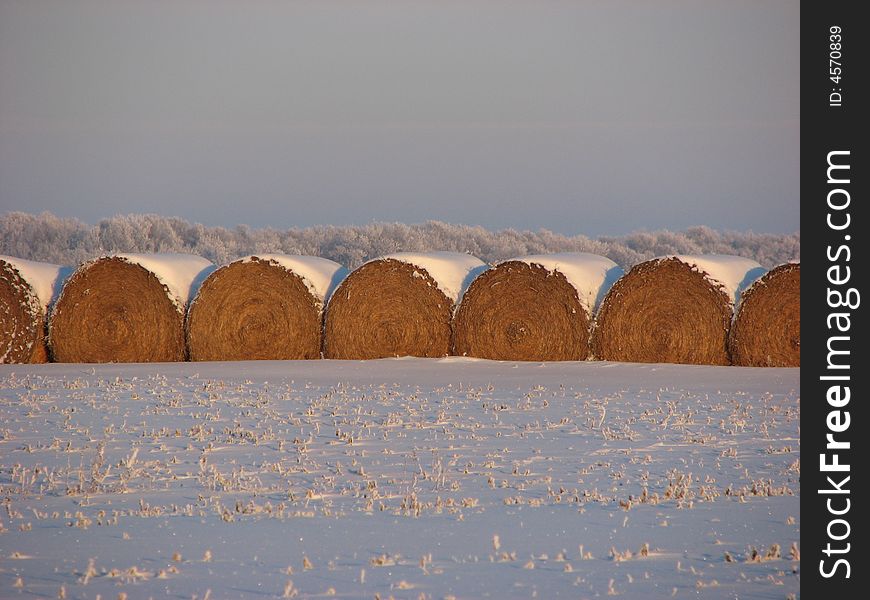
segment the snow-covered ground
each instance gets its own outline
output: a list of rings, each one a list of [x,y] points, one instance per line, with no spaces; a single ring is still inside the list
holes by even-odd
[[[271,597],[408,598],[719,598],[787,599],[799,593],[800,485],[799,370],[605,363],[504,363],[463,358],[314,361],[123,365],[2,365],[0,375],[0,598],[267,598]]]

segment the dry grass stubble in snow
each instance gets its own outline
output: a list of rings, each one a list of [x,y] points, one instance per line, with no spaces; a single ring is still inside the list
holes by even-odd
[[[5,505],[0,517],[0,588],[2,595],[79,598],[206,598],[307,597],[379,598],[512,597],[787,598],[800,592],[800,498],[799,381],[797,369],[746,369],[737,380],[733,368],[602,363],[501,363],[459,358],[437,360],[323,361],[232,363],[0,366],[0,489]]]

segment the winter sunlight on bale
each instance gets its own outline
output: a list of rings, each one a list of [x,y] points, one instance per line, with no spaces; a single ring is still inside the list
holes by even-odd
[[[236,261],[211,273],[201,286],[188,311],[186,330],[190,359],[195,361],[214,360],[276,360],[320,358],[323,308],[331,293],[349,271],[333,261],[317,257],[261,254]]]
[[[194,255],[180,254],[118,254],[85,263],[68,279],[54,308],[49,323],[49,343],[54,359],[59,362],[156,362],[185,360],[184,316],[189,298],[194,295],[198,286],[214,267],[208,260]]]
[[[610,287],[623,273],[616,263],[605,257],[586,253],[562,253],[546,255],[533,255],[508,260],[484,272],[472,282],[457,311],[454,323],[455,354],[491,359],[543,361],[562,360],[585,360],[589,354],[589,332],[595,310]]]
[[[765,271],[753,260],[727,255],[677,255],[650,260],[636,265],[611,288],[604,300],[598,314],[592,337],[593,354],[597,360],[724,365],[730,364],[727,343],[734,305],[739,301],[740,293]]]
[[[487,265],[471,255],[452,252],[428,253],[395,253],[369,262],[352,272],[341,284],[331,298],[326,311],[324,354],[326,358],[367,359],[400,356],[441,357],[449,354],[451,347],[451,321],[454,309],[468,285]]]
[[[0,363],[43,363],[48,361],[48,353],[45,337],[45,320],[50,306],[56,297],[65,277],[69,275],[72,269],[52,264],[32,261],[6,256],[0,256]]]
[[[780,367],[800,367],[800,263],[788,263],[776,267],[752,284],[743,294],[729,337],[729,348],[733,364],[743,366]]]

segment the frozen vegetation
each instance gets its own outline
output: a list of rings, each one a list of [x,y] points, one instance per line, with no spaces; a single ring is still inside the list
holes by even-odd
[[[0,365],[0,498],[0,597],[97,598],[438,598],[697,598],[786,599],[798,596],[800,575],[800,370],[591,363],[515,363],[449,358],[438,360],[323,361],[128,365]]]
[[[37,215],[12,211],[0,216],[0,253],[27,259],[72,265],[109,253],[177,252],[198,254],[219,265],[255,253],[304,254],[330,259],[352,269],[381,255],[398,252],[428,252],[442,250],[469,253],[489,263],[524,255],[560,252],[587,252],[608,257],[624,269],[657,256],[677,254],[732,254],[755,260],[767,268],[800,258],[800,234],[765,234],[716,231],[700,225],[681,232],[664,231],[635,233],[619,237],[564,236],[545,230],[535,232],[510,230],[492,231],[478,226],[454,225],[436,221],[413,225],[394,223],[375,223],[359,226],[319,226],[286,230],[252,229],[244,225],[231,229],[193,224],[179,218],[150,215],[126,215],[105,219],[92,226],[75,219],[58,217],[48,213]]]

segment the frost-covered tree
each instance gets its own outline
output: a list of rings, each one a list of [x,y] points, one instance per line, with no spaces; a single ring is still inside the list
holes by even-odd
[[[61,218],[47,212],[37,215],[19,212],[0,214],[0,254],[64,264],[75,264],[105,254],[119,252],[177,252],[198,254],[218,264],[224,264],[245,255],[271,252],[322,256],[354,268],[371,259],[391,252],[446,250],[469,253],[491,263],[526,254],[577,251],[595,253],[609,257],[624,268],[653,257],[666,254],[709,253],[734,254],[752,258],[768,268],[800,257],[800,234],[761,234],[750,232],[722,232],[703,226],[693,227],[681,232],[666,231],[638,232],[619,237],[607,236],[592,239],[584,235],[566,236],[543,229],[536,232],[510,229],[491,231],[479,226],[455,225],[433,220],[420,224],[374,223],[358,226],[318,226],[280,231],[271,228],[255,229],[243,224],[231,229],[192,224],[183,219],[149,214],[121,215],[104,219],[92,227],[76,219]]]

